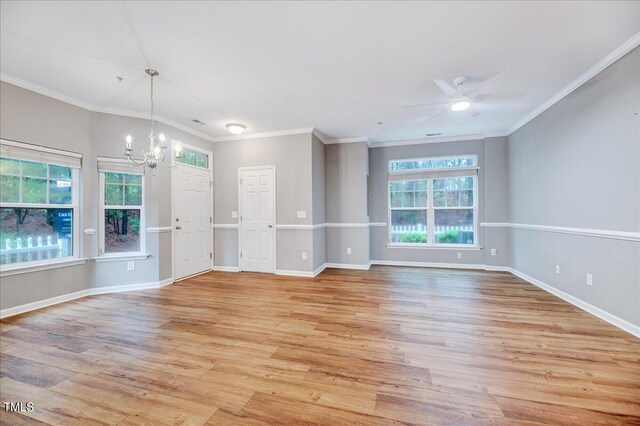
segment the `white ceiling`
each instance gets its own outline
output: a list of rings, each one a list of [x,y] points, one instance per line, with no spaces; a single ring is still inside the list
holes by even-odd
[[[368,137],[375,141],[425,138],[425,133],[442,133],[442,137],[486,133],[503,132],[640,31],[640,2],[318,2],[52,2],[2,1],[0,66],[2,73],[94,105],[143,112],[148,111],[148,78],[143,70],[149,66],[161,71],[156,86],[157,113],[213,137],[229,135],[224,125],[229,122],[246,123],[248,133],[315,127],[331,138]],[[435,108],[402,110],[403,106],[447,99],[432,80],[440,78],[450,81],[459,74],[469,76],[468,88],[510,67],[513,71],[495,92],[527,91],[526,97],[478,104],[481,115],[473,118],[467,114],[448,111],[427,122],[423,121]],[[190,122],[193,117],[206,122],[206,127]]]

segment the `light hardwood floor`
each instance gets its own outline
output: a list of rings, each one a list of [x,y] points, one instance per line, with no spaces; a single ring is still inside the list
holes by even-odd
[[[36,410],[21,414],[0,413],[3,425],[28,423],[142,425],[307,424],[534,425],[591,425],[640,424],[640,340],[507,273],[386,267],[374,267],[369,271],[327,270],[315,279],[256,274],[212,272],[159,289],[89,297],[2,321],[0,340],[2,353],[0,387],[2,401],[33,401]]]

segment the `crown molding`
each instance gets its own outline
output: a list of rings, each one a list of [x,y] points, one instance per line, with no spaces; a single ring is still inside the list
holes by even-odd
[[[545,102],[512,126],[507,130],[509,135],[516,131],[554,105],[567,96],[579,87],[591,79],[635,48],[640,45],[640,32],[632,37],[600,61]]]
[[[367,137],[352,137],[350,138],[341,138],[331,139],[327,140],[326,144],[340,144],[349,143],[364,142],[369,143],[369,138]]]
[[[509,132],[492,132],[490,133],[485,133],[484,136],[485,139],[488,138],[507,137],[509,136]]]
[[[282,136],[304,134],[309,134],[313,133],[317,135],[314,131],[319,132],[312,127],[310,128],[304,128],[273,131],[246,134],[238,135],[231,135],[211,138],[211,142],[222,142],[244,140],[260,138],[264,138]]]
[[[89,111],[93,112],[109,114],[134,118],[149,119],[146,113],[96,105],[91,104],[78,99],[44,87],[25,81],[13,76],[4,73],[0,73],[0,80],[9,84],[64,102]],[[164,124],[185,132],[208,141],[213,141],[212,137],[163,116],[155,116],[155,120]]]
[[[325,136],[322,132],[315,128],[313,128],[312,133],[315,136],[324,144],[326,145],[327,144],[329,140],[326,135]]]
[[[452,142],[458,141],[481,140],[485,139],[485,135],[481,134],[476,134],[472,135],[455,136],[447,137],[442,137],[426,138],[411,140],[386,141],[380,142],[369,142],[369,146],[372,148],[410,145],[427,144],[431,143]]]

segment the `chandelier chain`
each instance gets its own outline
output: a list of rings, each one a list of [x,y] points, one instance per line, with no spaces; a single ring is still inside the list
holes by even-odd
[[[151,104],[151,135],[153,138],[154,132],[154,103],[154,77],[152,74],[151,77],[150,98]]]

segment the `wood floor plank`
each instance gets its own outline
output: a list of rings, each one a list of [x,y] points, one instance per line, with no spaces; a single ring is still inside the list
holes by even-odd
[[[2,353],[0,356],[0,377],[7,377],[14,380],[45,388],[52,386],[73,376],[74,372],[50,366],[18,357]]]
[[[117,408],[110,408],[95,402],[87,402],[77,398],[62,395],[49,389],[45,389],[3,377],[0,381],[0,388],[2,401],[30,401],[34,403],[34,411],[21,411],[22,415],[48,424],[57,425],[116,425],[127,416]]]
[[[315,279],[258,274],[211,272],[163,288],[87,297],[0,321],[0,391],[3,401],[34,401],[37,410],[28,413],[0,413],[0,424],[32,424],[195,425],[339,424],[382,425],[396,424],[533,426],[566,425],[640,425],[640,340],[509,274],[479,271],[388,267],[374,267],[367,271],[327,269]]]

